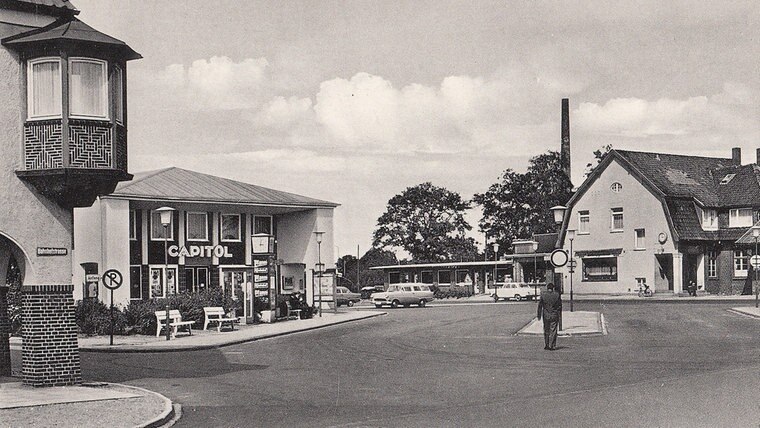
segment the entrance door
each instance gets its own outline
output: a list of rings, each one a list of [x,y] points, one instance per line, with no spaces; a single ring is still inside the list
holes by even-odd
[[[700,254],[685,254],[683,258],[683,288],[687,289],[688,285],[692,283],[697,284],[698,271]]]
[[[224,269],[223,274],[224,292],[231,291],[231,296],[237,303],[236,312],[235,316],[243,318],[246,323],[253,322],[253,287],[252,283],[253,279],[253,273],[252,269]]]
[[[656,261],[655,266],[655,282],[654,287],[655,291],[674,291],[673,272],[673,258],[672,254],[655,254]]]

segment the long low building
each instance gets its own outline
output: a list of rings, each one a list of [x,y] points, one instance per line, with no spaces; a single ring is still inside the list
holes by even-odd
[[[74,268],[75,299],[97,297],[108,303],[110,293],[96,277],[111,268],[123,273],[124,285],[114,291],[114,302],[122,306],[134,300],[164,297],[175,293],[194,292],[219,287],[245,302],[240,314],[249,322],[253,320],[253,308],[256,297],[266,297],[273,303],[277,294],[304,293],[311,304],[314,300],[312,276],[319,259],[330,268],[333,260],[333,212],[338,204],[178,168],[137,173],[132,181],[120,183],[113,193],[99,198],[92,207],[75,209]],[[168,227],[163,226],[157,208],[169,207],[174,209]],[[323,232],[320,246],[316,232]]]

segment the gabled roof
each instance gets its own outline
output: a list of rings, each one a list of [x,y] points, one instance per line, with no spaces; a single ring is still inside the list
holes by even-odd
[[[211,175],[174,167],[165,169],[136,173],[132,181],[120,182],[113,193],[107,196],[121,199],[166,200],[206,203],[223,203],[266,206],[279,206],[313,208],[320,207],[334,208],[339,205],[335,203],[316,199]]]
[[[760,221],[754,224],[754,226],[749,228],[745,230],[743,230],[743,234],[736,241],[736,243],[741,244],[753,244],[756,242],[752,232],[753,228],[758,227],[760,227]]]
[[[50,13],[56,15],[75,15],[79,13],[79,9],[78,11],[69,0],[0,0],[0,8],[4,7],[35,12],[41,12]]]
[[[556,249],[556,244],[558,236],[558,233],[547,233],[545,234],[534,234],[533,239],[538,243],[538,247],[535,253],[550,253]]]
[[[86,43],[104,46],[113,49],[120,49],[127,60],[140,59],[142,56],[130,48],[127,44],[120,40],[100,32],[81,21],[75,18],[60,19],[48,26],[26,32],[8,37],[2,40],[2,44],[10,47],[20,47],[59,41]]]

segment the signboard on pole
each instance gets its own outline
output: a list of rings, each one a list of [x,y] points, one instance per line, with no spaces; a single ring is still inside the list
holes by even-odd
[[[760,255],[755,255],[750,258],[750,263],[754,269],[756,269],[760,268]]]
[[[323,273],[321,277],[319,276],[314,276],[314,280],[316,285],[317,293],[318,294],[317,299],[321,295],[321,302],[333,301],[333,291],[335,282],[335,278],[333,274],[327,274]]]
[[[550,260],[554,267],[563,267],[568,263],[569,257],[567,252],[561,249],[557,249],[552,252],[550,256]]]

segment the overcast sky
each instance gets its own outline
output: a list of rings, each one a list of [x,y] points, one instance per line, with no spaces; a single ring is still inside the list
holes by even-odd
[[[742,147],[744,163],[754,162],[760,137],[760,7],[757,1],[727,2],[640,1],[636,2],[560,1],[503,2],[447,1],[217,1],[73,0],[83,21],[128,43],[145,58],[128,64],[130,172],[176,166],[341,203],[335,214],[336,244],[342,253],[368,249],[374,227],[388,200],[405,188],[428,180],[468,197],[486,190],[506,167],[524,171],[528,158],[560,147],[560,99],[570,98],[573,180],[578,186],[594,150],[606,144],[625,149],[729,157],[732,147]],[[476,230],[478,213],[469,216]]]

